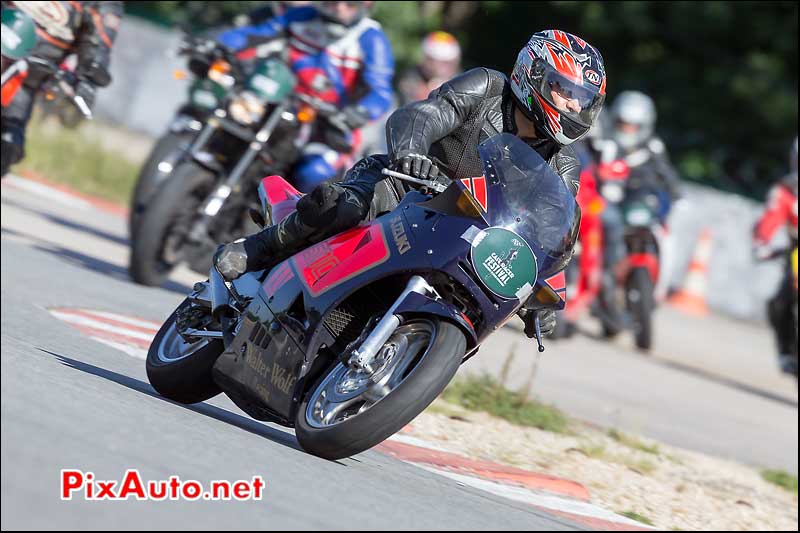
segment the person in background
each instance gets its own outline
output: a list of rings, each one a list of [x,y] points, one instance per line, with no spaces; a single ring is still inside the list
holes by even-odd
[[[672,260],[671,242],[666,236],[666,221],[673,204],[681,198],[680,177],[670,161],[665,144],[656,134],[657,112],[654,100],[643,92],[629,90],[621,93],[616,97],[609,110],[608,123],[610,130],[608,138],[614,144],[603,143],[603,163],[618,160],[624,161],[629,169],[626,189],[635,188],[644,183],[659,191],[660,202],[657,215],[665,230],[662,241],[661,260],[665,272],[670,271]],[[624,202],[623,198],[609,199],[603,212],[603,226],[605,253],[605,264],[612,269],[625,257],[624,224],[621,207]],[[663,275],[656,286],[656,299],[661,300],[666,296],[668,276]]]
[[[793,300],[794,282],[790,254],[783,251],[774,251],[770,245],[779,229],[786,227],[789,239],[789,252],[796,249],[798,245],[798,141],[796,137],[790,152],[790,172],[772,187],[768,196],[767,207],[755,226],[753,231],[754,253],[759,260],[770,259],[778,254],[786,256],[784,275],[777,291],[767,304],[768,317],[774,332],[778,351],[779,365],[784,372],[797,374],[797,331],[791,331],[797,326],[793,322],[793,311],[792,306],[797,304]]]
[[[456,38],[449,33],[442,31],[435,31],[427,35],[423,40],[421,45],[422,57],[421,62],[402,74],[398,83],[398,91],[402,105],[427,98],[429,94],[443,83],[461,72],[461,48]]]
[[[287,38],[289,63],[297,79],[296,91],[333,104],[340,108],[339,114],[322,121],[293,172],[295,185],[302,191],[309,192],[317,185],[334,178],[351,163],[360,143],[360,128],[384,114],[391,104],[394,60],[390,44],[379,23],[367,16],[372,2],[354,1],[321,1],[309,6],[295,7],[260,24],[241,27],[222,33],[218,39],[221,44],[236,51],[261,45],[275,39]]]
[[[36,25],[37,43],[29,56],[60,65],[71,53],[77,56],[75,93],[82,98],[90,109],[93,105],[97,88],[107,86],[111,81],[109,69],[111,51],[123,13],[123,3],[119,1],[60,1],[50,2],[20,1],[10,2],[2,1],[2,9],[18,9],[31,17]],[[6,174],[10,166],[24,158],[25,132],[31,116],[35,96],[50,76],[50,72],[33,63],[22,86],[8,106],[3,108],[0,137],[2,156],[2,175]]]

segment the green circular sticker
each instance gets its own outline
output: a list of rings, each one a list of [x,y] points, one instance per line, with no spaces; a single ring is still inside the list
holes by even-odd
[[[531,291],[537,279],[538,266],[536,258],[531,249],[524,239],[512,231],[503,228],[493,227],[480,232],[472,242],[471,259],[473,267],[483,283],[491,292],[501,297],[510,299],[514,298],[521,299],[526,297]]]

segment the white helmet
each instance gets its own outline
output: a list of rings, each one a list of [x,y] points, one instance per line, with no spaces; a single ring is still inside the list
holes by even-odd
[[[611,118],[613,122],[613,130],[612,137],[623,149],[629,150],[642,145],[653,136],[657,116],[655,104],[650,97],[639,91],[625,91],[618,95],[611,106]]]

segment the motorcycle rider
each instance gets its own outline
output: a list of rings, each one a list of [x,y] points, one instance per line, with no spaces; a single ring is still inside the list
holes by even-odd
[[[78,81],[75,87],[76,96],[81,96],[89,107],[93,106],[96,88],[106,86],[111,82],[108,72],[110,53],[123,13],[122,1],[18,1],[10,2],[2,1],[2,9],[15,8],[27,14],[35,22],[38,41],[30,55],[59,65],[70,54],[77,54],[77,66],[75,71]],[[5,175],[9,167],[24,158],[25,131],[30,118],[35,96],[51,73],[33,63],[29,67],[28,76],[8,106],[3,109],[0,137],[2,156],[2,174]]]
[[[608,119],[611,127],[610,139],[614,144],[604,143],[603,163],[622,159],[630,170],[626,188],[631,188],[643,183],[650,185],[661,191],[657,216],[662,224],[666,221],[671,205],[680,198],[680,178],[669,159],[665,144],[655,133],[657,114],[654,100],[642,92],[633,90],[620,93],[611,106]],[[613,292],[615,283],[614,266],[619,265],[626,254],[624,235],[625,226],[621,209],[624,198],[609,199],[602,214],[605,252],[604,261],[613,275],[607,276],[605,290]],[[667,287],[661,282],[656,290],[658,298],[663,297]],[[662,261],[666,264],[669,254],[669,250],[662,250]]]
[[[390,44],[379,23],[367,16],[372,2],[356,1],[321,1],[313,5],[293,8],[260,24],[237,28],[224,33],[219,38],[220,44],[235,50],[254,47],[274,39],[286,37],[288,41],[289,63],[297,78],[297,92],[317,97],[341,108],[337,115],[327,118],[327,122],[304,150],[304,155],[294,168],[295,185],[304,192],[312,190],[317,184],[331,179],[350,162],[349,156],[357,149],[360,142],[360,128],[384,114],[391,104],[394,61]]]
[[[753,235],[756,258],[767,259],[775,255],[769,245],[778,230],[786,225],[790,242],[789,251],[798,246],[798,141],[796,137],[790,152],[790,173],[780,180],[771,190],[768,197],[767,207],[755,226]],[[786,255],[784,275],[777,291],[767,304],[768,317],[775,334],[779,357],[779,365],[784,372],[797,374],[797,347],[792,345],[797,332],[792,332],[793,324],[792,308],[794,304],[792,296],[793,286],[793,275],[789,254]]]
[[[386,130],[389,155],[369,156],[356,164],[341,183],[320,185],[298,202],[296,211],[277,224],[248,237],[220,247],[213,261],[223,277],[232,280],[245,272],[269,267],[310,245],[393,209],[410,188],[407,182],[382,176],[381,169],[391,166],[420,179],[462,179],[481,175],[483,171],[477,148],[479,143],[501,132],[516,134],[544,158],[575,195],[578,191],[580,166],[571,144],[587,133],[601,109],[605,97],[606,79],[603,60],[598,50],[578,37],[558,30],[536,32],[519,53],[510,79],[501,73],[487,68],[475,68],[448,81],[423,100],[401,107],[390,116]],[[555,325],[555,312],[539,312],[543,335],[551,332]],[[535,314],[524,308],[519,314],[525,322],[528,336],[533,336]]]
[[[425,99],[429,93],[437,88],[443,83],[461,72],[461,48],[456,38],[449,33],[442,31],[435,31],[427,35],[421,43],[422,59],[420,63],[403,73],[398,83],[398,90],[402,104]]]

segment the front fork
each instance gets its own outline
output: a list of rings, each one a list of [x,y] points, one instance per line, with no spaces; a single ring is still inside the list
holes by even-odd
[[[286,108],[286,104],[279,104],[275,108],[263,127],[258,131],[250,142],[248,149],[234,167],[227,179],[221,182],[198,209],[198,216],[189,234],[189,239],[194,242],[202,242],[208,238],[208,229],[211,219],[216,216],[230,195],[236,188],[244,174],[269,140],[279,123]],[[201,151],[218,127],[225,127],[216,119],[211,119],[191,148],[191,153],[194,158],[202,163],[207,163],[202,156],[207,153]],[[220,118],[224,118],[225,112],[214,114]]]
[[[415,292],[427,296],[438,296],[435,289],[421,276],[417,275],[411,277],[404,290],[380,320],[373,330],[360,346],[353,351],[348,361],[348,367],[369,373],[373,372],[373,364],[375,357],[381,348],[400,325],[402,319],[394,313],[408,295]]]

